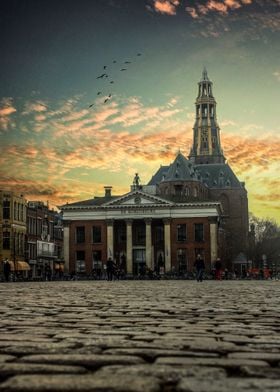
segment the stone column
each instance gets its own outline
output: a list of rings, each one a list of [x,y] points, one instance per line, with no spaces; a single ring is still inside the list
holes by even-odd
[[[131,275],[133,270],[132,247],[132,220],[126,220],[126,252],[127,270],[127,274]]]
[[[113,228],[114,230],[113,220],[107,220],[107,256],[107,260],[110,256],[113,260],[114,256],[114,235]]]
[[[210,232],[210,246],[211,264],[211,269],[213,265],[218,256],[218,246],[217,227],[217,222],[216,218],[209,218]]]
[[[152,245],[151,228],[151,224],[152,220],[150,219],[145,219],[146,227],[146,264],[147,268],[152,269]]]
[[[70,231],[69,224],[64,221],[63,224],[63,249],[64,267],[64,273],[69,273],[70,261],[70,248],[69,250],[70,244]]]
[[[171,236],[170,223],[170,219],[164,219],[164,235],[165,253],[165,272],[170,272],[171,270]]]

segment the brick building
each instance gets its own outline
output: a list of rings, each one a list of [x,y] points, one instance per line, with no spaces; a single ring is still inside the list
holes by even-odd
[[[198,96],[196,100],[196,118],[194,126],[193,145],[188,158],[179,152],[170,166],[161,166],[151,179],[147,185],[141,185],[137,172],[130,192],[124,195],[113,195],[110,187],[105,187],[105,196],[61,206],[64,222],[64,247],[65,267],[72,273],[91,274],[93,270],[102,267],[109,255],[122,265],[128,274],[139,275],[146,269],[186,275],[192,272],[195,258],[198,253],[202,255],[206,263],[206,267],[209,271],[218,255],[228,263],[240,252],[246,250],[248,226],[248,205],[247,194],[244,184],[239,181],[226,161],[221,147],[220,132],[216,117],[216,102],[212,93],[212,84],[204,68],[201,80],[198,84]]]
[[[7,259],[10,263],[12,273],[16,275],[26,275],[29,268],[28,264],[26,262],[26,234],[27,230],[26,223],[26,214],[27,202],[23,195],[12,191],[1,190],[0,193],[0,262]],[[3,269],[1,264],[0,269]]]
[[[30,274],[30,278],[35,279],[51,279],[59,269],[63,269],[63,234],[61,218],[56,211],[49,209],[49,207],[41,201],[29,201],[27,209],[27,248],[28,262],[31,268]]]

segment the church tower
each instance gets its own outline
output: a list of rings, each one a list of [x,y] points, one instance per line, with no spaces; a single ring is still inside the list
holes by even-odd
[[[208,77],[206,68],[204,67],[201,80],[198,84],[198,95],[195,103],[196,107],[196,117],[193,132],[193,145],[190,152],[189,159],[195,164],[225,163],[225,160],[221,146],[220,137],[220,129],[217,122],[216,113],[216,102],[212,92],[212,83]]]

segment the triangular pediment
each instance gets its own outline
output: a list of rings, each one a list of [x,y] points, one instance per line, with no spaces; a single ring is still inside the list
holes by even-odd
[[[106,206],[137,206],[142,207],[154,205],[169,205],[174,204],[171,202],[163,199],[157,196],[146,193],[142,191],[137,190],[128,193],[105,204],[103,205]]]

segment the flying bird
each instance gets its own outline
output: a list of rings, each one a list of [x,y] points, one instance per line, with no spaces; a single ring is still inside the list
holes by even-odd
[[[106,77],[107,79],[108,75],[105,73],[97,77],[97,79],[100,78]]]

